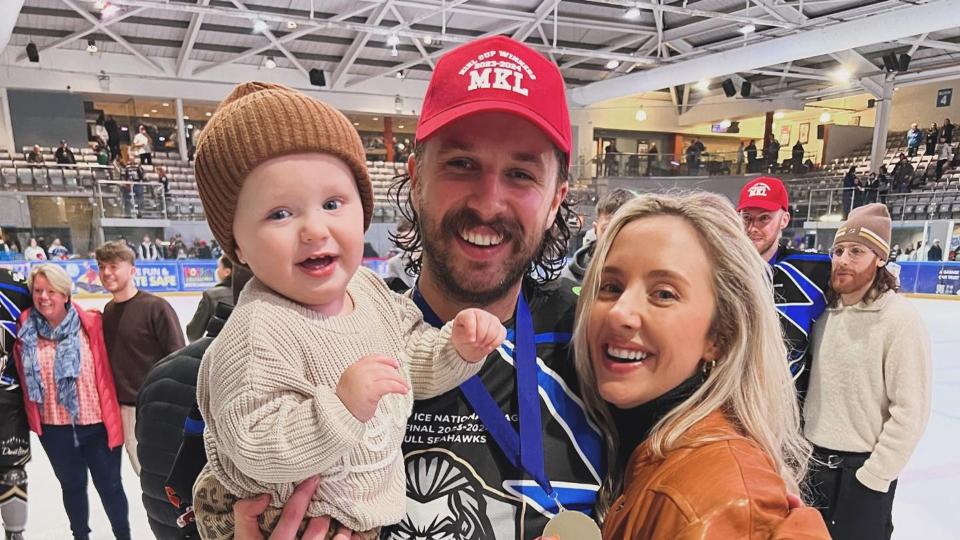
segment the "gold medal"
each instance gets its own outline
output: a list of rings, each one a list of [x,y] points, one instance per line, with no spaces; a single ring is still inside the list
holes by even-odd
[[[543,532],[544,537],[552,537],[561,540],[601,540],[601,532],[596,522],[591,518],[585,514],[579,512],[562,510],[551,519],[550,519]]]

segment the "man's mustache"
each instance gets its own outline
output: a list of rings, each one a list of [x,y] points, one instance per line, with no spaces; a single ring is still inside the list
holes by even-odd
[[[455,234],[462,230],[467,230],[479,227],[486,227],[492,230],[506,241],[523,238],[524,234],[522,225],[516,221],[503,216],[499,216],[492,220],[485,220],[474,210],[467,208],[463,208],[447,214],[441,221],[441,230],[451,234]]]

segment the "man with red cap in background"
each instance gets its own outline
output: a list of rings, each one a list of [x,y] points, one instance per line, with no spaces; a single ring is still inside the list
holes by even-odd
[[[788,193],[782,181],[775,177],[761,176],[746,183],[741,190],[737,208],[743,220],[745,231],[761,255],[772,266],[775,303],[779,315],[788,352],[788,365],[796,384],[801,406],[809,383],[810,364],[813,360],[810,347],[813,324],[826,308],[826,295],[830,281],[831,263],[828,254],[808,253],[780,246],[783,232],[789,225],[791,218]]]

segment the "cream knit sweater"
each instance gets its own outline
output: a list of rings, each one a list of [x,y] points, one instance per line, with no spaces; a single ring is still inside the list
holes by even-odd
[[[839,451],[869,453],[870,457],[856,473],[857,480],[874,491],[887,492],[890,483],[898,477],[921,437],[929,415],[931,400],[931,352],[930,339],[917,311],[905,297],[889,291],[872,303],[828,309],[815,324],[813,348],[814,359],[804,413],[806,437],[815,445]]]
[[[206,425],[204,440],[210,468],[232,494],[245,498],[269,492],[274,506],[282,506],[292,494],[296,483],[318,473],[322,478],[308,510],[308,516],[329,515],[354,530],[364,531],[399,522],[405,514],[405,478],[400,447],[414,399],[432,398],[453,388],[478,372],[483,362],[470,364],[461,358],[450,342],[451,323],[438,330],[423,322],[421,313],[411,299],[392,293],[375,273],[361,267],[347,287],[356,309],[346,316],[325,317],[278,295],[254,278],[246,287],[225,326],[202,357],[196,396]],[[376,354],[398,359],[413,391],[405,395],[387,395],[381,400],[375,417],[363,424],[356,419],[335,394],[335,387],[346,368],[361,357]]]

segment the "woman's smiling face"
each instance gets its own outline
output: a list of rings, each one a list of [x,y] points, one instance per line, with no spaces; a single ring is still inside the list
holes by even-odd
[[[609,403],[619,408],[631,408],[648,402],[666,393],[694,374],[701,360],[715,360],[715,349],[710,331],[716,305],[711,261],[700,240],[698,233],[686,219],[671,214],[638,219],[627,224],[619,231],[603,264],[597,296],[592,306],[584,315],[589,317],[587,332],[590,356],[600,395]]]

